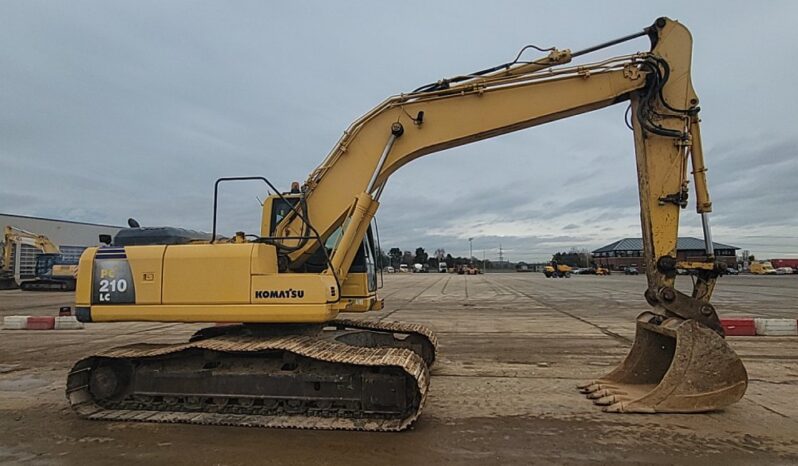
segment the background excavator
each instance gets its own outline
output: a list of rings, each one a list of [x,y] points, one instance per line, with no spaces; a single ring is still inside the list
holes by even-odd
[[[77,261],[66,259],[58,247],[46,236],[33,233],[16,227],[6,226],[4,232],[3,264],[0,268],[0,289],[9,289],[18,287],[26,291],[68,291],[75,290],[77,277],[78,265]],[[13,252],[17,244],[26,244],[42,252],[37,255],[34,271],[34,278],[21,278],[18,271],[14,272],[13,261]]]
[[[220,178],[215,185],[213,232],[207,244],[146,244],[89,248],[81,255],[75,313],[82,322],[144,321],[237,323],[200,330],[187,343],[118,347],[77,361],[67,377],[67,396],[75,412],[87,419],[388,431],[408,428],[424,407],[437,348],[436,335],[421,325],[338,319],[339,312],[380,311],[384,302],[378,297],[375,267],[375,231],[370,226],[389,176],[405,164],[424,155],[625,102],[634,136],[649,309],[636,318],[637,337],[627,358],[612,372],[579,388],[610,412],[703,412],[725,407],[742,398],[748,384],[744,365],[726,342],[710,298],[721,269],[715,264],[708,215],[711,210],[699,129],[698,100],[691,83],[692,38],[685,26],[662,17],[642,31],[579,51],[550,49],[543,59],[521,60],[524,49],[514,61],[433,83],[388,99],[354,122],[306,182],[283,193],[263,177]],[[241,180],[264,182],[274,194],[263,203],[261,231],[223,243],[216,241],[217,196],[221,184]],[[680,210],[688,204],[688,164],[692,165],[697,209],[703,221],[707,255],[702,262],[677,262],[675,251]],[[572,59],[639,37],[649,37],[651,50],[568,67]],[[696,278],[691,296],[674,289],[677,267],[694,271]]]

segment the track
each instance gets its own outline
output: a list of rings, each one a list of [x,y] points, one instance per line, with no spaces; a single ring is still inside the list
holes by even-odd
[[[379,431],[400,431],[411,426],[423,409],[429,385],[429,368],[436,356],[437,340],[429,330],[419,325],[362,321],[339,320],[330,323],[334,329],[320,334],[250,335],[233,333],[204,337],[183,344],[169,345],[141,344],[111,349],[81,360],[70,371],[67,381],[67,397],[73,409],[84,419],[161,422],[289,428]],[[379,336],[378,343],[395,333],[406,334],[399,342],[425,341],[431,350],[421,351],[414,347],[376,346],[368,339],[364,345],[360,330]],[[343,337],[358,336],[362,339],[347,340]]]

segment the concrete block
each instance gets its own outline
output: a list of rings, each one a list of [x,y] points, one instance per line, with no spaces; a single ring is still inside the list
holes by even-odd
[[[28,316],[5,316],[3,320],[3,329],[8,330],[23,330],[27,328],[27,322]]]
[[[55,321],[55,316],[29,316],[27,319],[27,330],[50,330],[54,329]]]
[[[80,323],[75,316],[59,316],[55,318],[55,323],[54,328],[57,330],[69,330],[84,329],[84,325],[81,321]]]
[[[769,336],[798,336],[798,320],[794,319],[759,318],[755,318],[756,335]]]

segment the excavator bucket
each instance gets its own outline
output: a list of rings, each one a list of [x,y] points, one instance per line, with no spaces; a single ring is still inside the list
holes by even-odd
[[[580,391],[606,412],[643,413],[692,413],[716,410],[734,403],[744,396],[748,382],[747,372],[740,359],[719,334],[695,321],[676,318],[665,318],[652,312],[645,312],[637,318],[636,336],[631,350],[623,362],[614,370],[602,378],[579,386]]]

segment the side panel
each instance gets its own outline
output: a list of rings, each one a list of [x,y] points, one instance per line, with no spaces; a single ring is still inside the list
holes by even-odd
[[[99,253],[92,249],[81,258],[81,267],[87,279],[81,281],[77,299],[78,317],[82,322],[140,321],[184,322],[316,323],[334,319],[338,312],[333,303],[339,299],[337,286],[332,276],[314,274],[277,273],[275,249],[269,244],[238,244],[161,246],[137,246],[122,248],[102,248]],[[125,279],[127,284],[123,291],[136,290],[130,295],[112,295],[111,299],[100,301],[91,298],[99,292],[102,271],[109,278]],[[163,295],[163,305],[158,301],[161,291]],[[88,279],[94,274],[95,280]]]
[[[272,245],[262,244],[253,244],[251,259],[251,275],[271,275],[279,273],[278,272],[276,248]]]
[[[341,293],[343,297],[354,298],[363,298],[375,295],[375,290],[370,290],[368,273],[350,273],[345,281],[342,285]]]
[[[242,304],[250,302],[250,274],[253,243],[242,244],[210,244],[169,246],[164,254],[162,304]]]
[[[166,250],[166,246],[160,245],[152,245],[150,246],[143,246],[129,247],[125,248],[126,253],[131,270],[135,288],[135,304],[161,304],[162,280],[162,269],[164,254]]]

